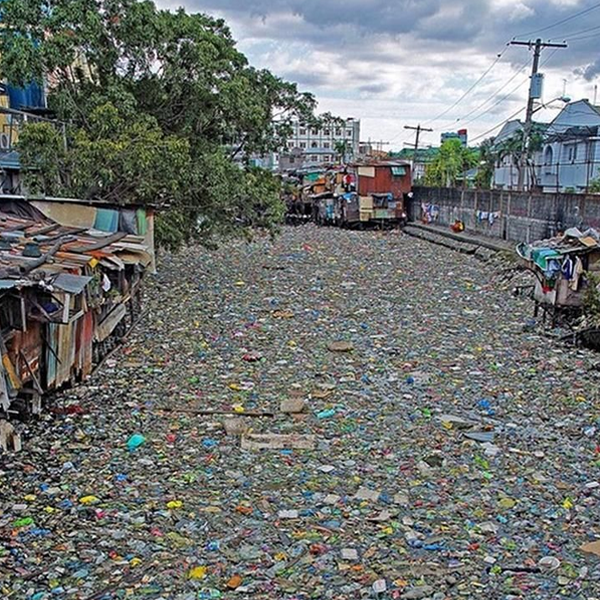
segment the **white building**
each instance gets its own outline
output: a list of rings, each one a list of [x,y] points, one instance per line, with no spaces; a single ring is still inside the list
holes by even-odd
[[[544,146],[538,164],[538,185],[546,192],[569,192],[586,193],[591,181],[600,178],[600,107],[593,105],[586,99],[567,104],[550,125],[546,133]]]
[[[288,141],[288,154],[296,156],[301,155],[302,166],[317,166],[335,162],[340,160],[339,146],[345,144],[345,161],[351,160],[359,154],[360,138],[360,119],[348,118],[342,126],[335,125],[318,129],[312,128],[298,122],[293,125],[294,129],[293,135]]]
[[[496,163],[494,171],[493,188],[497,189],[514,190],[518,189],[519,170],[512,155],[506,154],[505,153]],[[506,142],[521,132],[523,128],[522,122],[518,120],[513,120],[506,123],[495,138],[494,143],[496,149],[500,148]]]

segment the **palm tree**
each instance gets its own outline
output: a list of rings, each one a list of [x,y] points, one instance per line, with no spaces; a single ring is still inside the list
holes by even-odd
[[[346,160],[347,146],[347,142],[348,141],[344,140],[334,142],[334,149],[339,159],[339,163],[344,163]]]
[[[533,160],[534,154],[542,149],[543,143],[543,128],[538,124],[533,124],[531,133],[529,139],[529,143],[525,150],[524,130],[520,129],[511,136],[499,144],[496,150],[497,160],[497,164],[501,163],[506,157],[511,157],[512,164],[516,167],[520,182],[522,165],[524,164],[530,177],[530,188],[535,184],[535,174]]]
[[[479,147],[480,156],[479,165],[479,170],[476,177],[476,186],[483,189],[490,189],[493,179],[497,156],[496,148],[494,146],[494,136],[483,140]]]

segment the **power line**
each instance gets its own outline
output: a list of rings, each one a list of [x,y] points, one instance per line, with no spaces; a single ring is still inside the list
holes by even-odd
[[[526,84],[529,78],[520,83],[482,113],[464,122],[464,120],[484,106],[491,100],[498,96],[500,92],[510,85],[523,71],[529,64],[529,60],[528,62],[523,63],[517,72],[491,96],[487,100],[465,115],[452,123],[460,122],[463,126],[471,123],[486,115],[494,108],[500,104],[509,97],[516,91]],[[558,49],[553,50],[542,64],[542,67],[546,65],[557,51]]]
[[[563,34],[563,37],[566,37],[567,39],[571,39],[571,36],[579,36],[579,35],[600,29],[600,26],[594,26],[596,27],[587,28],[579,31],[567,33],[568,34]]]
[[[487,114],[491,112],[492,109],[499,105],[512,95],[515,92],[526,84],[529,81],[526,79],[518,84],[517,86],[510,90],[510,91],[480,114],[473,117],[467,121],[462,124],[467,125],[475,121],[480,119]]]
[[[589,39],[596,38],[600,36],[600,32],[597,33],[573,38],[567,38],[570,43]]]
[[[586,9],[554,23],[550,25],[543,28],[520,34],[516,37],[526,37],[534,34],[538,34],[568,22],[580,16],[582,16],[600,7],[600,3],[597,3],[592,6]]]
[[[446,125],[443,127],[449,127],[458,123],[465,125],[475,120],[480,117],[477,116],[470,120],[466,121],[464,120],[477,112],[489,102],[495,98],[519,76],[525,69],[529,65],[529,61],[527,61],[515,72],[511,78],[507,81],[490,96],[486,100],[470,111],[468,113]],[[498,104],[527,82],[525,81],[521,83],[498,102],[489,108],[492,108]],[[486,110],[482,115],[486,114]]]
[[[475,82],[463,94],[463,95],[450,106],[441,113],[435,117],[427,121],[425,125],[429,124],[437,120],[446,114],[456,106],[462,102],[466,96],[476,88],[491,71],[500,60],[509,48],[510,43],[507,43],[506,48],[502,52],[498,54],[496,58],[493,62]]]
[[[522,106],[520,109],[510,116],[484,133],[471,139],[470,141],[473,142],[485,137],[497,129],[510,121],[516,117],[520,113],[526,108]]]
[[[503,102],[515,92],[522,87],[527,83],[528,79],[520,83],[482,113],[463,123],[464,126],[474,121],[479,119],[487,114],[494,108]],[[544,61],[540,67],[544,67],[551,59],[558,50],[558,48],[552,51]]]
[[[446,114],[461,102],[463,101],[465,97],[475,89],[491,71],[505,54],[510,47],[508,42],[505,47],[496,57],[496,58],[471,87],[456,101],[449,107],[433,118],[425,122],[424,125],[427,125],[439,119]],[[402,136],[402,131],[395,136],[391,138],[390,143],[396,142],[395,141]],[[401,145],[408,140],[408,137],[404,137],[400,142]],[[441,87],[436,94],[440,92],[444,87]]]

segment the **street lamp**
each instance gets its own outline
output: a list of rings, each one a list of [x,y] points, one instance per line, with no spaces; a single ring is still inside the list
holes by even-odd
[[[571,102],[571,98],[567,96],[563,95],[560,96],[555,98],[546,103],[541,103],[539,107],[533,109],[532,114],[534,114],[540,110],[550,107],[548,106],[554,102],[559,101],[560,101],[566,104],[570,103]]]

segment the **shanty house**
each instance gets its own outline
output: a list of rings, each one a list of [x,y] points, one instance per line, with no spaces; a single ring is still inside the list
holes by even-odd
[[[357,198],[349,200],[345,208],[346,220],[350,222],[358,221],[363,222],[377,221],[400,222],[406,219],[404,204],[404,196],[410,192],[412,187],[410,162],[402,161],[385,161],[387,162],[367,163],[356,165],[357,185]]]
[[[89,207],[88,220],[93,217],[95,226],[68,225],[50,218],[31,203],[18,198],[0,198],[0,408],[5,412],[24,409],[34,412],[40,412],[42,395],[67,383],[83,380],[114,346],[136,319],[140,311],[141,285],[144,275],[153,266],[153,247],[144,240],[149,228],[149,211],[139,208],[134,211],[136,223],[131,222],[131,208]],[[56,212],[62,203],[58,202],[45,207],[47,212]],[[79,207],[73,202],[70,219],[77,219]],[[122,230],[135,226],[137,234]]]

